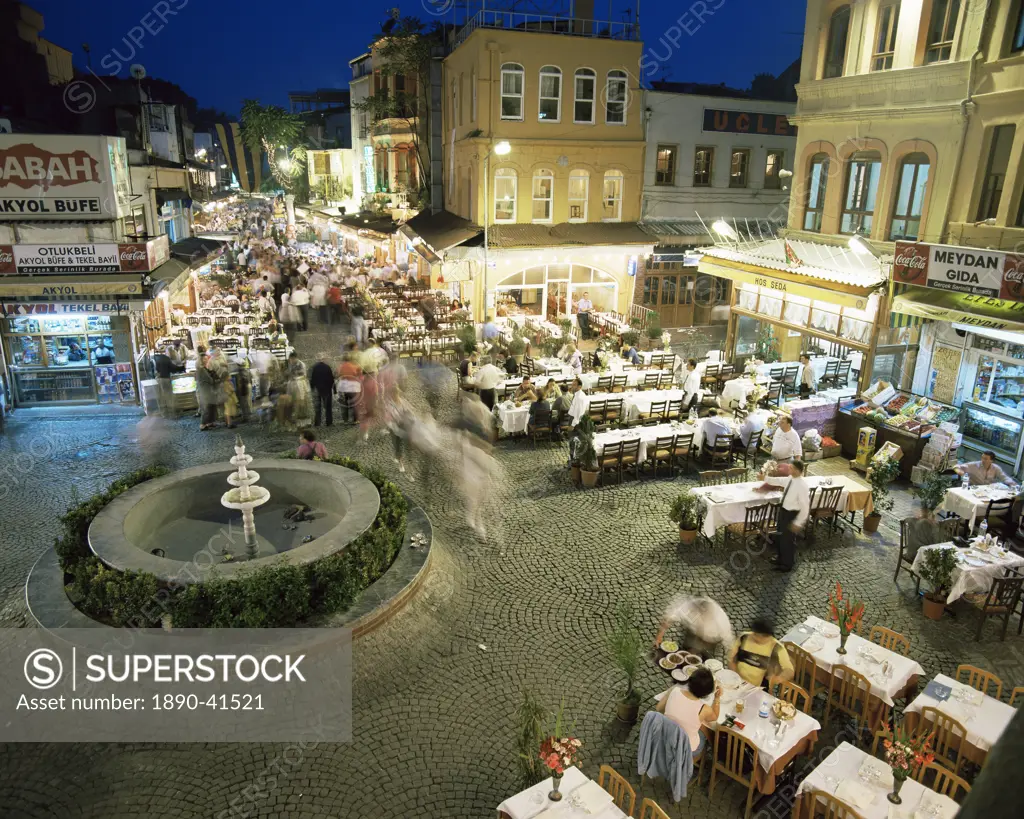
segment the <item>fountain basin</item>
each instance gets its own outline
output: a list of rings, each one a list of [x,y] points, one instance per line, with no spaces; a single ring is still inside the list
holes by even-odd
[[[195,467],[142,483],[113,500],[94,519],[87,534],[91,550],[107,565],[118,570],[148,572],[167,584],[187,585],[207,580],[213,572],[226,579],[242,571],[274,565],[303,565],[342,550],[373,524],[381,499],[373,483],[355,471],[319,461],[277,459],[252,461],[251,468],[259,471],[260,486],[251,488],[255,495],[260,488],[269,493],[269,501],[254,510],[261,557],[247,561],[241,513],[221,505],[226,473],[222,463]],[[315,519],[287,529],[283,514],[288,507],[299,503],[311,506]],[[233,562],[223,562],[225,549],[235,557]],[[155,548],[163,551],[163,557],[151,553]],[[313,536],[313,541],[302,543],[305,536]]]

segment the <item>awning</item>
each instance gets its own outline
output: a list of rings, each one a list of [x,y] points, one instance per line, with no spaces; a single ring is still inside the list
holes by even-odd
[[[661,245],[689,246],[706,243],[714,240],[715,236],[709,230],[711,218],[706,223],[698,219],[666,219],[646,218],[637,223],[643,231],[658,239]],[[785,220],[755,219],[735,219],[735,229],[740,239],[746,241],[767,241],[775,238],[778,232],[786,226]]]
[[[194,236],[175,243],[170,246],[170,253],[172,257],[184,260],[196,266],[206,261],[209,257],[219,254],[228,242],[202,237]]]
[[[482,228],[463,218],[446,211],[442,211],[436,214],[425,212],[421,213],[399,228],[399,233],[406,237],[420,255],[433,265],[440,262],[439,254],[450,248],[461,244],[481,234]]]
[[[10,276],[0,277],[0,297],[22,298],[31,297],[43,297],[55,300],[85,296],[113,296],[117,295],[130,296],[138,298],[144,295],[145,289],[142,283],[142,274],[109,274],[69,276],[46,276],[26,277]]]
[[[185,280],[193,267],[187,262],[176,258],[172,258],[155,269],[150,275],[151,279],[152,294],[155,298],[162,291],[176,292],[184,286]]]
[[[191,198],[189,194],[186,190],[179,188],[157,188],[155,192],[158,207],[169,201],[186,201],[185,207],[191,206]]]
[[[962,293],[957,293],[909,285],[906,292],[895,297],[892,306],[892,312],[901,314],[997,330],[1024,331],[1024,303]]]

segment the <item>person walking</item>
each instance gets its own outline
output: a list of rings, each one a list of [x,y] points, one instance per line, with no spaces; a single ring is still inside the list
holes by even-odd
[[[766,477],[764,482],[756,491],[769,491],[774,487],[785,487],[778,515],[778,557],[772,561],[777,572],[790,572],[795,565],[796,537],[803,529],[809,517],[810,507],[809,486],[803,476],[805,471],[804,462],[795,459],[789,466],[790,477]]]
[[[165,418],[170,419],[174,417],[174,399],[170,377],[174,368],[173,362],[166,353],[164,347],[160,347],[154,356],[153,361],[158,388],[157,395],[160,412]]]
[[[352,333],[358,347],[362,348],[367,340],[367,328],[362,305],[357,302],[351,307],[351,323]]]
[[[358,353],[355,342],[353,341],[348,344],[344,358],[338,369],[338,378],[335,386],[341,407],[343,423],[354,423],[358,420],[356,407],[362,390],[362,371],[358,362]]]
[[[300,279],[297,285],[292,289],[291,298],[291,303],[297,308],[301,318],[300,327],[301,331],[308,331],[308,325],[309,309],[311,298],[310,292],[306,288]]]
[[[286,334],[294,335],[301,321],[301,314],[297,306],[291,302],[291,295],[286,292],[281,295],[281,302],[278,313],[279,322],[284,328]]]
[[[314,409],[314,427],[319,427],[325,410],[327,427],[333,426],[333,394],[335,379],[331,366],[327,363],[328,353],[320,352],[317,361],[310,369],[310,380]]]
[[[200,345],[197,349],[196,383],[197,387],[197,399],[199,404],[201,421],[199,430],[204,431],[216,427],[217,415],[219,386],[215,372],[209,368],[205,355],[205,348]]]

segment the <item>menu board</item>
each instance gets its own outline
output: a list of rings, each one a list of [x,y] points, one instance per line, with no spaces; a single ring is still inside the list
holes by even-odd
[[[928,388],[928,396],[943,403],[953,404],[962,355],[962,349],[937,344],[933,353]]]

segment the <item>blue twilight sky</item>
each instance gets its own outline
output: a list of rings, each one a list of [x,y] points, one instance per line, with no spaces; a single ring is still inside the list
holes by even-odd
[[[479,5],[482,0],[27,0],[45,16],[44,37],[74,52],[76,66],[86,67],[82,43],[89,43],[93,71],[103,76],[118,68],[124,77],[131,63],[142,63],[149,75],[176,82],[203,107],[215,107],[236,115],[242,99],[253,96],[265,103],[287,104],[287,91],[347,86],[350,75],[348,61],[363,52],[391,8],[399,7],[401,14],[429,20],[433,10]],[[639,0],[641,27],[645,43],[644,78],[727,84],[745,89],[756,72],[778,73],[799,56],[805,9],[804,0]],[[638,0],[595,0],[595,18],[622,21]],[[499,0],[525,13],[555,9],[570,0]]]

